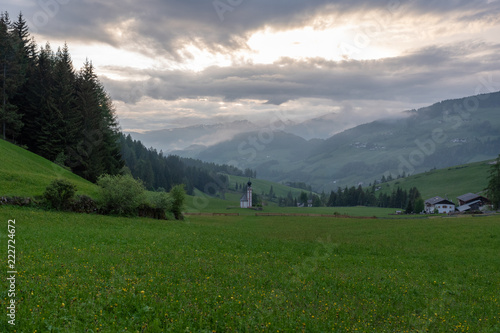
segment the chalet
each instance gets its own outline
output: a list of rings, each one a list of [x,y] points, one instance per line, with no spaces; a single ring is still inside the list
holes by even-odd
[[[252,186],[251,188],[252,183],[250,181],[247,183],[247,187],[246,191],[240,200],[240,208],[252,208]]]
[[[468,193],[458,197],[457,198],[459,202],[459,206],[457,209],[459,212],[476,211],[480,210],[481,207],[485,205],[490,203],[488,199],[482,196],[476,194],[470,193]]]
[[[455,211],[455,204],[452,202],[448,200],[438,196],[433,198],[432,198],[425,201],[425,212],[429,214],[429,213],[433,213],[437,210],[438,213],[441,214],[450,213]]]
[[[486,198],[480,195],[475,194],[471,193],[468,193],[461,196],[457,197],[459,204],[459,206],[461,206],[469,204],[473,202],[480,201],[480,206],[482,206],[491,202]]]
[[[457,210],[462,213],[470,211],[476,211],[480,210],[481,205],[481,201],[479,200],[477,200],[457,207]]]

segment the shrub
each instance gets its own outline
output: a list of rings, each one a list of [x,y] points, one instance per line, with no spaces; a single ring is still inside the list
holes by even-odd
[[[138,215],[141,217],[151,218],[153,219],[166,220],[167,218],[165,210],[161,208],[151,206],[150,204],[144,203],[138,207]]]
[[[172,211],[173,201],[173,199],[168,193],[164,192],[157,192],[155,193],[151,193],[150,199],[149,200],[152,206],[157,208],[162,209],[167,212]]]
[[[55,179],[47,186],[46,190],[43,195],[45,202],[52,208],[58,210],[65,210],[70,208],[73,198],[77,190],[76,186],[70,182],[64,179]]]
[[[180,220],[184,219],[183,218],[182,212],[184,209],[185,199],[186,193],[184,189],[184,185],[177,185],[172,188],[170,192],[170,196],[172,200],[172,206],[171,211],[174,215],[175,219]]]
[[[73,202],[71,211],[75,212],[80,213],[86,213],[88,214],[96,212],[98,208],[97,204],[92,198],[85,195],[78,195],[76,199]]]
[[[101,208],[105,213],[109,213],[121,215],[137,215],[139,205],[144,202],[145,192],[145,188],[142,182],[129,175],[118,175],[114,176],[108,175],[104,175],[98,178],[97,183],[99,187],[100,195],[100,204]]]

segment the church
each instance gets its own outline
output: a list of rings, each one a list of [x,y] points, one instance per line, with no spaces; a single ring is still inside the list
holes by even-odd
[[[240,202],[240,208],[252,208],[252,186],[251,188],[252,183],[249,181],[248,180],[247,187],[245,194],[241,197]]]

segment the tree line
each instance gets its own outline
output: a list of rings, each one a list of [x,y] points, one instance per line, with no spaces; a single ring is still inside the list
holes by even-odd
[[[418,213],[424,210],[424,202],[418,189],[415,186],[408,191],[400,188],[394,189],[390,194],[382,193],[376,195],[377,190],[374,186],[369,188],[364,189],[360,186],[356,187],[352,187],[338,188],[337,191],[331,191],[329,195],[323,192],[319,195],[312,193],[303,192],[298,196],[294,197],[291,191],[284,197],[277,197],[277,201],[280,206],[294,206],[303,205],[306,207],[310,204],[314,207],[342,207],[365,206],[374,207],[393,208],[400,209],[408,213]]]
[[[250,170],[243,171],[232,166],[205,162],[189,158],[182,158],[178,156],[172,155],[165,156],[162,151],[158,152],[155,148],[146,148],[141,141],[133,140],[131,136],[122,134],[120,138],[121,152],[126,165],[126,172],[130,172],[132,176],[143,180],[146,189],[158,191],[165,190],[169,191],[174,186],[181,183],[185,185],[187,193],[191,195],[194,194],[194,188],[198,189],[208,194],[213,195],[227,191],[229,184],[229,180],[228,175],[243,176],[254,172]]]
[[[54,51],[49,43],[39,47],[30,35],[27,24],[21,13],[13,23],[6,11],[0,14],[0,99],[1,103],[0,116],[2,137],[22,146],[39,155],[64,167],[92,182],[96,182],[101,175],[129,174],[142,180],[147,190],[168,190],[179,184],[185,184],[188,193],[193,194],[195,187],[210,194],[220,191],[224,192],[228,185],[227,177],[220,174],[249,175],[255,176],[255,172],[249,169],[244,171],[226,165],[222,166],[174,156],[166,156],[152,148],[148,149],[142,143],[122,134],[111,98],[98,78],[91,61],[87,60],[79,71],[74,68],[67,43]]]
[[[74,69],[67,44],[54,51],[49,43],[39,48],[29,33],[26,22],[20,13],[16,22],[11,22],[8,12],[0,14],[0,58],[2,70],[1,81],[2,108],[0,116],[2,123],[2,137],[27,147],[32,152],[57,163],[71,168],[73,172],[94,183],[101,174],[118,174],[124,165],[121,157],[118,142],[120,132],[114,108],[110,97],[98,79],[92,64],[88,59],[79,71]]]

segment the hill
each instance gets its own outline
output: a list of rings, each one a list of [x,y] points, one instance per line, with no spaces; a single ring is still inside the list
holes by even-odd
[[[277,196],[286,197],[290,191],[294,197],[298,197],[303,192],[310,192],[304,189],[300,189],[281,184],[266,180],[260,179],[251,179],[253,192],[260,195],[263,194],[267,195],[271,190],[272,186],[273,193]],[[229,183],[230,189],[234,189],[234,184],[240,184],[245,185],[248,181],[248,177],[234,176],[230,175],[229,178]]]
[[[143,133],[133,132],[128,132],[125,134],[131,134],[133,138],[139,140],[148,147],[153,147],[166,153],[178,150],[192,149],[192,147],[197,146],[204,148],[210,145],[213,145],[232,137],[237,134],[257,130],[258,126],[248,121],[236,121],[229,123],[222,123],[211,125],[200,125],[176,128],[148,131]]]
[[[0,163],[0,196],[23,196],[30,197],[42,195],[46,188],[54,178],[63,178],[69,180],[77,186],[78,190],[78,194],[85,194],[94,197],[97,195],[97,186],[65,169],[51,162],[46,159],[6,141],[0,139],[0,156],[2,156],[2,163]]]
[[[277,182],[294,181],[310,183],[316,192],[326,191],[346,186],[366,185],[382,177],[415,174],[436,168],[445,168],[495,158],[500,152],[500,92],[444,101],[424,108],[404,112],[400,119],[380,120],[358,126],[335,135],[326,140],[306,140],[293,134],[263,129],[257,132],[241,134],[231,140],[223,142],[196,153],[196,158],[217,163],[229,163],[237,166],[241,169],[248,168],[255,169],[259,177]]]
[[[376,186],[380,188],[380,193],[389,193],[398,187],[408,190],[413,187],[417,187],[422,195],[424,200],[435,196],[447,197],[452,201],[457,203],[456,197],[468,193],[478,193],[484,191],[488,183],[488,177],[492,161],[483,161],[441,169],[437,169],[384,183]]]

